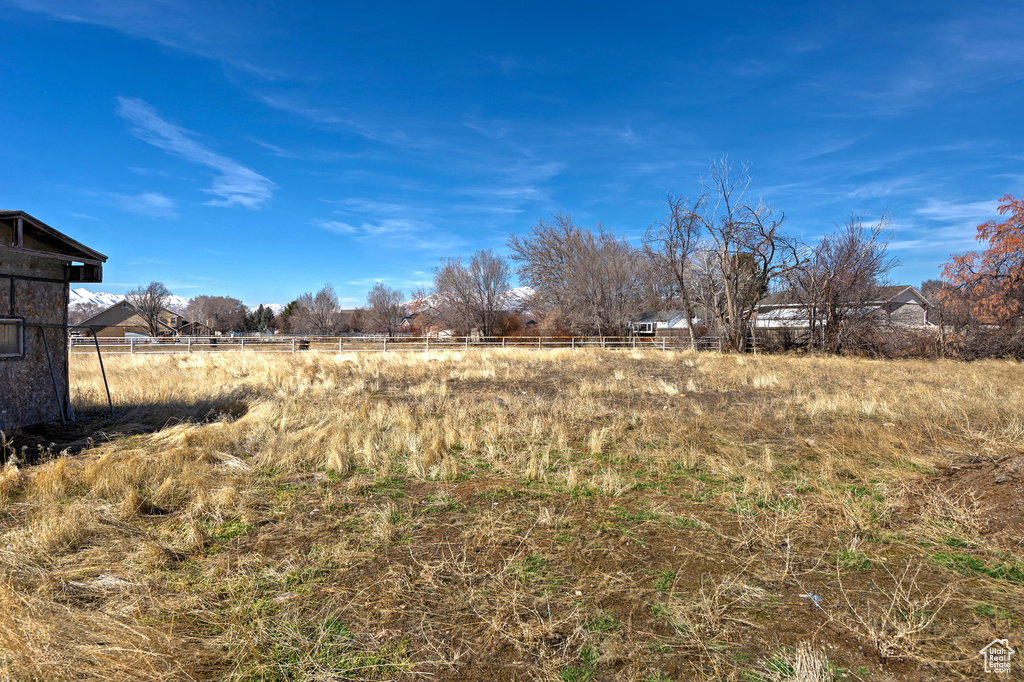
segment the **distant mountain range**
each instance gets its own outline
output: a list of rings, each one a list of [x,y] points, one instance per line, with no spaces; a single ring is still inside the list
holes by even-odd
[[[96,305],[106,308],[124,300],[125,296],[123,295],[100,292],[92,292],[84,288],[71,289],[70,296],[70,306],[85,305]],[[168,307],[174,309],[183,311],[188,305],[191,299],[176,295],[171,295],[168,300]]]

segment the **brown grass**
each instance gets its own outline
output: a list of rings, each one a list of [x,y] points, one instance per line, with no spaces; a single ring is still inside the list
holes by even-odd
[[[103,418],[104,395],[94,359],[73,357],[73,389],[93,430],[36,434],[37,442],[57,441],[41,464],[7,463],[0,473],[0,675],[14,679],[744,679],[972,679],[982,670],[976,652],[996,636],[1020,643],[1024,567],[1016,525],[994,536],[986,532],[987,507],[972,491],[952,490],[936,476],[942,466],[963,459],[1019,457],[1024,439],[1024,378],[1018,363],[891,362],[830,358],[611,351],[506,351],[433,354],[148,356],[111,358],[107,363],[117,415]],[[2,446],[17,456],[33,436],[27,431]],[[53,457],[64,446],[78,454]]]

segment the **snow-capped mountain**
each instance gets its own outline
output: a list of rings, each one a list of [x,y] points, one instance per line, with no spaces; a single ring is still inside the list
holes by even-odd
[[[105,309],[123,300],[126,296],[122,295],[100,292],[92,292],[84,288],[75,288],[70,291],[70,306],[87,305],[95,305]],[[168,308],[184,312],[192,299],[172,294],[168,299]],[[273,311],[276,316],[284,309],[284,305],[278,303],[264,304]],[[253,306],[248,309],[253,313],[259,306]]]
[[[521,286],[506,291],[502,298],[501,304],[503,309],[507,311],[525,311],[528,309],[531,297],[535,294],[535,290],[531,287],[527,286]]]
[[[124,295],[114,294],[102,292],[92,292],[84,288],[73,288],[70,293],[70,306],[87,305],[94,305],[106,308],[126,299]],[[176,295],[171,295],[168,299],[168,307],[172,309],[183,310],[188,306],[190,299]]]

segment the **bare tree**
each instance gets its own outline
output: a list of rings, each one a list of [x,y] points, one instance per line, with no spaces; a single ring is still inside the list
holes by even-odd
[[[505,305],[505,295],[509,288],[510,268],[505,260],[492,254],[491,250],[480,250],[473,254],[468,265],[460,258],[442,260],[442,265],[434,270],[435,307],[444,323],[465,334],[476,327],[485,337],[496,333],[500,327]]]
[[[126,301],[136,309],[145,321],[151,336],[158,336],[160,329],[159,315],[166,307],[171,293],[163,283],[154,281],[147,285],[138,287],[127,292],[125,296]]]
[[[669,299],[675,298],[680,301],[689,331],[691,347],[696,347],[695,326],[695,301],[699,300],[694,289],[695,272],[699,264],[693,261],[701,246],[702,225],[686,197],[678,197],[668,194],[665,202],[669,210],[663,221],[652,224],[644,235],[644,251],[651,263],[651,272],[663,274],[668,279]]]
[[[898,259],[888,254],[887,248],[892,238],[891,219],[885,213],[876,225],[864,226],[862,216],[853,215],[834,233],[824,236],[810,249],[800,266],[790,271],[789,278],[793,295],[806,311],[810,345],[833,353],[849,348],[854,342],[887,322],[878,307],[879,295],[889,273],[898,263]]]
[[[750,184],[749,165],[744,164],[737,175],[724,158],[712,164],[707,177],[701,177],[702,195],[689,210],[683,221],[687,224],[691,220],[698,224],[706,240],[702,289],[707,299],[699,301],[711,312],[726,344],[733,350],[742,351],[745,347],[755,304],[768,290],[769,283],[776,278],[781,278],[799,262],[795,241],[785,236],[780,229],[786,217],[760,199],[753,203],[746,195]]]
[[[213,330],[222,332],[242,328],[248,311],[243,302],[233,297],[203,295],[192,298],[184,312],[187,319],[207,325]]]
[[[333,334],[338,328],[340,307],[338,298],[332,285],[328,283],[315,294],[307,292],[301,295],[297,300],[297,312],[293,315],[292,322],[293,329],[297,326],[300,331],[306,331],[325,336]]]
[[[379,282],[367,294],[367,308],[365,316],[368,320],[370,328],[374,331],[386,334],[391,338],[398,330],[405,315],[405,310],[401,305],[403,297],[402,291]]]
[[[643,301],[641,286],[644,267],[642,254],[626,241],[605,230],[599,224],[594,231],[577,226],[568,214],[557,212],[549,223],[540,219],[526,238],[513,235],[507,240],[512,260],[521,264],[518,269],[520,280],[535,290],[535,304],[543,308],[560,310],[562,318],[575,329],[601,333],[622,333],[632,315],[637,312]]]
[[[68,324],[72,325],[76,325],[93,316],[103,311],[105,307],[97,303],[80,303],[69,307]]]

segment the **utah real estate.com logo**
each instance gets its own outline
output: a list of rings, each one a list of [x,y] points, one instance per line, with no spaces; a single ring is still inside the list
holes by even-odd
[[[985,673],[1010,673],[1010,668],[1011,658],[1015,651],[1010,645],[1007,639],[996,639],[979,652],[984,658],[984,669]]]

